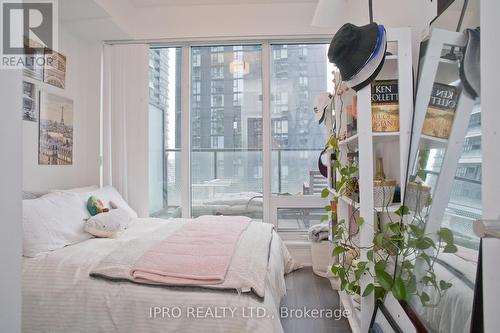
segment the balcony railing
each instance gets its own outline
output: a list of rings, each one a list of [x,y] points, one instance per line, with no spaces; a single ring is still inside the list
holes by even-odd
[[[272,181],[278,183],[274,187],[274,191],[280,193],[284,191],[288,191],[290,183],[294,182],[297,189],[302,189],[302,183],[309,178],[309,171],[316,170],[317,155],[323,150],[319,148],[273,148],[272,153],[273,167],[274,173],[278,178]],[[194,175],[194,179],[204,178],[205,180],[216,179],[229,176],[227,174],[223,175],[219,162],[224,154],[245,154],[248,162],[254,157],[262,160],[262,148],[196,148],[192,150],[192,161],[197,161],[196,154],[206,154],[209,156],[204,158],[205,161],[209,160],[209,164],[203,164],[203,171],[210,170],[210,176],[206,173],[203,175]],[[165,149],[165,154],[174,153],[180,153],[182,149]],[[262,178],[260,174],[253,175],[254,181]],[[301,152],[306,153],[301,157],[297,157],[294,153],[299,153]],[[256,162],[255,166],[262,166],[262,162]],[[294,175],[300,176],[304,180],[296,179]],[[285,171],[283,168],[284,164],[288,166]],[[295,170],[290,170],[290,166],[293,166]],[[261,156],[249,156],[257,154]],[[222,168],[228,168],[225,164]],[[251,172],[247,170],[247,176]],[[302,160],[302,164],[297,162]],[[246,157],[242,155],[241,158]]]

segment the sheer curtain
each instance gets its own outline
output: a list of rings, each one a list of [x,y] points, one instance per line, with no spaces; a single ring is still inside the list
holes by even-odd
[[[141,218],[148,216],[148,140],[149,76],[149,46],[145,44],[126,44],[122,45],[104,45],[103,74],[103,111],[102,128],[103,184],[114,186]]]

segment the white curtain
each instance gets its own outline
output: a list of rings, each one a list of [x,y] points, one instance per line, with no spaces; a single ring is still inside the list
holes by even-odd
[[[126,45],[106,45],[104,49],[103,70],[103,119],[102,123],[103,151],[103,185],[112,185],[118,190],[133,209],[137,211],[140,217],[149,216],[148,209],[149,204],[148,193],[148,127],[149,99],[149,46],[144,44],[128,44]]]

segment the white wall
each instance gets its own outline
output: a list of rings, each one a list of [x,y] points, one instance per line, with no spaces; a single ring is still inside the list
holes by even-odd
[[[60,89],[39,81],[27,79],[25,80],[39,84],[42,90],[74,100],[74,132],[73,165],[69,166],[56,166],[38,165],[38,122],[23,121],[23,190],[40,191],[57,188],[68,188],[95,184],[99,184],[99,140],[100,84],[101,48],[99,43],[90,44],[68,33],[63,25],[59,30],[59,46],[61,53],[67,56],[66,83],[65,89]]]
[[[11,70],[0,70],[0,109],[1,113],[0,130],[0,249],[0,265],[1,269],[0,280],[0,332],[16,333],[21,331],[21,257],[22,241],[21,218],[21,182],[22,178],[21,171],[21,151],[22,133],[21,129],[22,101],[22,81],[20,72]]]
[[[498,75],[500,71],[500,65],[498,58],[500,51],[500,46],[498,42],[498,34],[500,30],[500,21],[498,17],[500,10],[500,2],[496,0],[481,0],[480,16],[481,24],[481,81],[482,135],[482,180],[483,219],[500,219],[500,207],[498,197],[500,186],[500,155],[498,147],[500,140],[500,115],[498,108]],[[498,332],[500,325],[500,317],[498,313],[498,301],[500,297],[500,286],[498,282],[500,273],[499,261],[500,239],[485,239],[483,246],[483,289],[485,324],[485,333]]]

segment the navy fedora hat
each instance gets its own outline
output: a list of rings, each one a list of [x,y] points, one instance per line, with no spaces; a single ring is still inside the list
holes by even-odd
[[[375,23],[371,23],[367,25],[359,27],[350,23],[346,23],[339,29],[333,38],[329,47],[328,54],[329,61],[337,66],[342,76],[342,80],[347,81],[357,74],[371,58],[377,47],[379,35],[379,26]]]

